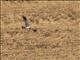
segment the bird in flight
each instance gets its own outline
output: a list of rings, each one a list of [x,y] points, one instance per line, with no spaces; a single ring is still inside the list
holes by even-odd
[[[22,16],[24,23],[26,29],[29,29],[31,26],[30,21],[27,17],[26,19],[26,16]]]

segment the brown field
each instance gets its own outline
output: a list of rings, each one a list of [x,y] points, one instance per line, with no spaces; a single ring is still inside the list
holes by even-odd
[[[25,2],[19,1],[1,1],[1,20],[0,18],[1,24],[1,60],[80,60],[80,1],[47,1],[23,1]],[[23,15],[27,17],[28,17],[31,22],[31,28],[35,29],[37,31],[31,30],[33,29],[27,30],[22,28],[23,25],[24,27],[24,23],[22,17]]]

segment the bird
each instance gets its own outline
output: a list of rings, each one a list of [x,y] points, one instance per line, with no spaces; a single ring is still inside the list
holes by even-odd
[[[22,16],[24,23],[26,29],[29,29],[31,26],[30,20],[27,18],[25,17],[27,16]]]

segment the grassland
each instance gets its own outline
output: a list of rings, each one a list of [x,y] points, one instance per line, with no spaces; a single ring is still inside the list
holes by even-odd
[[[0,22],[1,20],[1,60],[80,60],[80,2],[78,1],[26,1],[22,2],[16,1],[1,1],[1,17]],[[27,31],[27,30],[22,28],[23,25],[24,27],[24,23],[22,17],[23,15],[27,17],[31,22],[31,28],[35,29],[37,31],[35,31],[31,29]]]

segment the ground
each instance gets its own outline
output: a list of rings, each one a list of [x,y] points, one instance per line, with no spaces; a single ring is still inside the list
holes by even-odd
[[[1,20],[0,18],[1,24],[1,60],[80,60],[80,1],[27,1],[21,2],[23,1],[1,1]],[[24,24],[24,22],[22,16],[26,16],[30,21],[31,25],[31,29],[27,29],[23,28]]]

